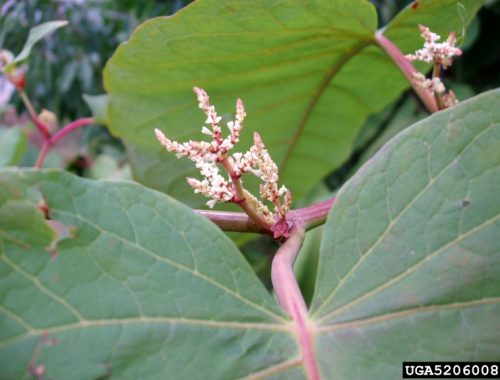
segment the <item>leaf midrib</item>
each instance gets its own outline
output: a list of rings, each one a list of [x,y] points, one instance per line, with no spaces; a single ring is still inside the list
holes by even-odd
[[[47,334],[54,334],[74,330],[92,328],[116,326],[123,326],[148,323],[155,324],[179,325],[180,324],[198,327],[203,327],[221,329],[255,330],[262,331],[291,332],[290,324],[253,323],[249,322],[241,322],[194,319],[174,317],[132,317],[130,318],[109,319],[89,320],[82,320],[78,322],[43,328],[34,328],[25,321],[23,325],[27,328],[27,332],[7,339],[0,342],[0,349],[15,343],[16,342],[31,336],[37,336]],[[0,306],[0,311],[7,315],[12,314],[17,315],[11,311]]]
[[[289,145],[279,166],[279,170],[282,176],[284,172],[301,135],[321,97],[324,93],[335,76],[347,62],[365,48],[375,43],[374,39],[367,40],[363,40],[354,45],[348,52],[340,56],[327,72],[324,78],[319,85],[316,93],[312,98],[307,106],[294,134],[293,135]]]
[[[478,307],[486,305],[491,305],[500,303],[500,297],[492,297],[488,298],[485,298],[462,302],[434,305],[429,305],[411,308],[394,312],[357,320],[353,321],[339,323],[328,326],[318,327],[316,331],[319,335],[345,329],[357,329],[379,323],[383,323],[391,320],[403,318],[409,318],[419,314],[443,311]]]

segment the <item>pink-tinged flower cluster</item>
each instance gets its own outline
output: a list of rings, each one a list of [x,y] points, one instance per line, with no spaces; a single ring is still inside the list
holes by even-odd
[[[452,107],[458,103],[458,101],[453,91],[446,92],[446,88],[439,77],[435,77],[430,79],[426,78],[423,74],[416,72],[413,75],[413,80],[418,87],[429,93],[429,95],[434,96],[434,94],[438,94],[443,104],[443,108],[448,108]]]
[[[433,94],[435,92],[441,94],[445,92],[445,87],[440,78],[436,77],[430,79],[426,78],[424,74],[417,72],[413,72],[413,80],[418,87]]]
[[[454,56],[460,56],[463,52],[458,48],[456,46],[456,38],[455,33],[451,33],[447,40],[443,42],[437,42],[440,38],[440,36],[430,31],[430,29],[422,25],[419,25],[420,32],[425,41],[424,48],[418,50],[413,54],[406,55],[406,58],[411,61],[417,60],[427,62],[432,62],[436,64],[439,64],[446,68],[452,65]]]
[[[212,208],[216,202],[240,201],[234,181],[242,183],[241,176],[245,173],[252,173],[261,179],[263,183],[260,187],[260,193],[262,198],[273,203],[275,207],[275,218],[263,203],[243,188],[244,199],[266,220],[271,224],[274,223],[274,219],[282,220],[289,209],[292,201],[290,191],[283,186],[278,188],[279,175],[277,166],[272,159],[265,147],[259,134],[254,133],[254,143],[248,152],[243,153],[237,152],[231,155],[228,153],[240,139],[244,119],[246,115],[243,103],[239,98],[237,101],[235,119],[226,124],[230,134],[224,139],[220,125],[222,119],[210,103],[207,93],[202,89],[195,87],[194,91],[198,98],[199,106],[207,116],[205,124],[202,128],[202,133],[212,137],[211,142],[201,141],[192,141],[181,143],[168,139],[159,129],[155,130],[157,138],[166,149],[180,157],[186,156],[194,162],[204,179],[187,178],[188,182],[196,192],[211,198],[206,204]],[[220,174],[218,165],[225,167],[229,172],[229,178],[225,178]]]
[[[235,120],[226,124],[231,134],[225,138],[222,138],[222,130],[220,123],[222,119],[217,113],[214,106],[210,105],[207,93],[202,89],[195,87],[194,91],[197,96],[200,108],[203,110],[207,117],[205,124],[202,128],[202,133],[212,137],[212,141],[208,142],[204,141],[192,141],[181,143],[168,139],[159,129],[155,130],[156,135],[161,144],[169,151],[176,154],[178,158],[185,156],[192,160],[205,178],[202,181],[194,178],[188,178],[187,182],[192,186],[196,193],[200,193],[212,199],[207,202],[208,206],[212,208],[218,200],[223,202],[232,200],[234,196],[234,192],[232,183],[230,179],[225,179],[219,172],[219,168],[217,164],[225,159],[228,151],[238,142],[244,119],[246,115],[242,101],[238,99],[236,107],[236,115]]]
[[[283,218],[290,207],[292,199],[290,191],[284,186],[278,187],[279,175],[277,166],[270,156],[262,141],[261,137],[256,131],[254,134],[254,143],[249,152],[256,158],[253,163],[258,175],[264,183],[260,185],[260,193],[263,199],[265,199],[271,202],[275,205],[275,211],[279,218]],[[283,203],[280,201],[283,196]]]
[[[205,113],[207,117],[205,124],[202,128],[202,133],[212,137],[212,142],[200,141],[192,141],[181,143],[168,139],[159,129],[155,130],[157,137],[161,144],[169,151],[175,153],[178,158],[186,156],[196,163],[201,162],[213,162],[222,161],[227,153],[239,140],[240,133],[243,126],[243,121],[246,115],[242,101],[238,99],[236,107],[236,115],[235,120],[226,124],[231,134],[225,138],[222,138],[222,130],[220,126],[221,117],[217,113],[214,106],[210,105],[207,93],[202,89],[195,87],[194,90],[197,96],[199,102],[199,106]],[[206,126],[207,124],[211,129]]]

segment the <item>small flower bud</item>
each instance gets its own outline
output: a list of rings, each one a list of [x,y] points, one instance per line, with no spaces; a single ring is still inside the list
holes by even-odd
[[[58,123],[56,115],[52,112],[45,109],[42,109],[41,113],[37,116],[43,124],[48,128],[51,133],[55,132]]]

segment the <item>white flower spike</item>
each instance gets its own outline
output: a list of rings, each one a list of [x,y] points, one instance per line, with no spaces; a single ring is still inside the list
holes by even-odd
[[[437,42],[440,38],[440,36],[430,31],[429,28],[422,25],[419,25],[420,32],[425,41],[424,48],[418,50],[413,54],[406,55],[406,58],[411,61],[417,60],[427,62],[434,62],[435,64],[439,64],[444,68],[451,66],[453,62],[453,57],[462,55],[462,51],[456,47],[456,38],[455,33],[451,33],[447,40],[441,43]]]
[[[205,123],[201,130],[203,134],[211,137],[213,141],[192,141],[181,143],[168,139],[159,129],[155,130],[156,136],[160,143],[169,151],[175,154],[179,158],[185,156],[192,160],[204,178],[200,180],[193,178],[187,178],[188,183],[196,193],[202,194],[211,199],[206,203],[211,208],[218,202],[234,202],[238,204],[248,213],[268,226],[272,226],[278,223],[284,224],[286,214],[290,207],[292,199],[290,191],[285,187],[278,188],[279,175],[277,166],[271,158],[258,133],[254,133],[254,143],[248,152],[243,153],[237,152],[231,155],[227,154],[240,140],[240,136],[246,114],[243,102],[238,98],[236,105],[235,119],[226,123],[230,134],[223,139],[220,123],[222,119],[210,103],[208,94],[202,88],[194,87],[194,91],[197,97],[199,106],[207,116]],[[262,202],[242,187],[242,182],[240,178],[245,173],[251,173],[259,177],[264,182],[260,187],[261,197],[274,205],[275,212],[274,216]],[[229,178],[225,178],[220,174],[218,164],[228,170]],[[276,236],[286,236],[286,229]],[[242,201],[247,203],[242,206]]]

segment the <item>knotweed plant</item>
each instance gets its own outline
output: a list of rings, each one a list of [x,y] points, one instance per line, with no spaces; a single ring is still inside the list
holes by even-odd
[[[187,178],[188,183],[196,193],[202,194],[209,198],[206,204],[212,209],[217,202],[231,202],[240,206],[257,225],[264,229],[272,231],[274,238],[287,237],[289,227],[286,220],[286,215],[290,208],[292,197],[290,191],[284,186],[279,187],[279,177],[278,168],[265,147],[261,137],[256,131],[254,135],[254,142],[249,151],[229,153],[240,140],[240,135],[243,128],[243,122],[246,116],[244,105],[241,99],[237,99],[235,117],[234,121],[227,122],[228,135],[224,138],[221,123],[222,118],[217,113],[215,106],[210,104],[208,94],[201,88],[193,87],[199,103],[199,107],[205,112],[207,118],[201,132],[210,137],[210,141],[190,141],[182,143],[170,140],[159,129],[155,129],[156,136],[161,144],[169,151],[176,154],[177,158],[186,157],[193,161],[203,177],[201,180],[196,178]],[[260,186],[260,199],[244,188],[242,176],[248,173],[256,176],[263,182]],[[270,211],[264,200],[273,205],[274,212]],[[221,169],[226,172],[227,176],[221,175]]]
[[[410,61],[421,61],[433,64],[432,78],[428,79],[423,73],[417,72],[413,72],[413,80],[416,86],[435,98],[439,109],[449,108],[459,103],[453,91],[447,91],[440,77],[443,70],[445,70],[453,64],[453,57],[462,55],[462,51],[456,46],[456,37],[453,31],[445,42],[438,42],[441,38],[438,34],[433,33],[427,26],[419,25],[419,29],[424,40],[424,47],[418,50],[413,54],[409,54],[404,57]]]

